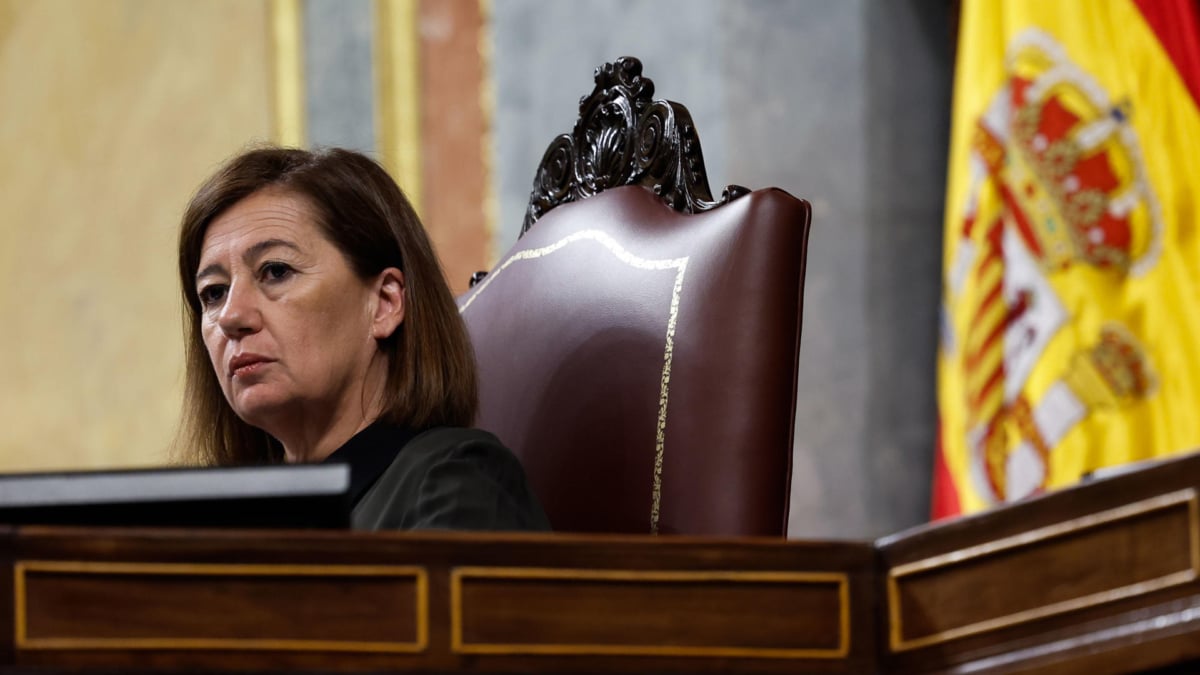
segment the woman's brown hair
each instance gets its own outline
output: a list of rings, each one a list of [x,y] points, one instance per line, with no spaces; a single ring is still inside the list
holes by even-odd
[[[424,229],[408,200],[384,169],[366,156],[345,149],[307,150],[259,146],[232,158],[199,188],[183,215],[179,243],[179,270],[185,309],[186,375],[184,407],[177,445],[182,458],[193,463],[224,465],[281,461],[283,448],[267,434],[239,419],[224,397],[200,333],[201,308],[195,283],[205,232],[214,219],[245,197],[269,187],[304,197],[311,203],[318,227],[341,252],[358,275],[365,279],[393,266],[403,271],[405,282],[405,319],[394,334],[379,344],[387,359],[387,379],[380,420],[419,429],[440,426],[470,426],[477,407],[477,383],[473,353],[466,330]]]

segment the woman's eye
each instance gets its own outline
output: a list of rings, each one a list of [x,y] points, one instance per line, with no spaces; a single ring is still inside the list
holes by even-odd
[[[260,273],[261,278],[265,281],[279,281],[289,276],[292,272],[292,268],[286,264],[277,262],[263,264]]]
[[[206,307],[210,307],[220,302],[224,296],[226,287],[220,284],[213,284],[204,287],[198,291],[198,296],[202,305]]]

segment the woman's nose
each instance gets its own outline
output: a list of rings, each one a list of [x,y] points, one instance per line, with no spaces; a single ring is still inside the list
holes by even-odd
[[[261,315],[257,295],[252,285],[232,283],[227,291],[227,296],[218,318],[218,324],[223,332],[231,338],[256,332],[261,328]]]

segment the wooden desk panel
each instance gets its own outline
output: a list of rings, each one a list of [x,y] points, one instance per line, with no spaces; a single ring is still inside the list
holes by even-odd
[[[424,568],[413,566],[387,566],[176,563],[124,563],[81,561],[20,561],[14,565],[14,645],[19,650],[149,650],[160,649],[388,652],[423,652],[428,644],[428,580]]]
[[[192,531],[22,528],[9,539],[4,573],[13,585],[12,624],[3,627],[12,666],[228,670],[494,672],[758,672],[865,673],[875,669],[875,560],[870,544],[535,535]]]
[[[945,524],[924,527],[877,541],[883,563],[879,590],[886,604],[886,616],[880,616],[885,672],[1029,672],[1101,674],[1135,672],[1200,657],[1200,455],[1193,455]]]
[[[849,577],[844,573],[721,571],[670,571],[476,567],[454,569],[451,573],[451,649],[456,653],[491,654],[530,654],[712,656],[793,659],[844,659],[849,653],[850,633]]]

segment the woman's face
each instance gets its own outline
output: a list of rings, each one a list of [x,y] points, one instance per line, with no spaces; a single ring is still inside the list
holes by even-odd
[[[315,222],[306,199],[284,191],[268,189],[246,197],[214,220],[206,230],[195,284],[200,301],[202,337],[226,398],[240,418],[282,440],[304,428],[328,426],[344,415],[362,415],[372,374],[382,366],[376,339],[389,335],[402,319],[402,302],[394,325],[380,327],[379,314],[389,300],[379,289],[388,282],[383,278],[361,280],[340,251],[327,240]]]

